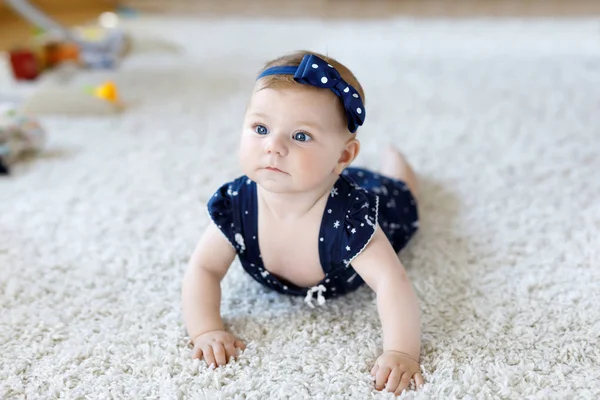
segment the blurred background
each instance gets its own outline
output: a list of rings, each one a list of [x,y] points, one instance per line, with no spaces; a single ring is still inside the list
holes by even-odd
[[[290,0],[286,1],[266,0],[247,1],[241,0],[174,0],[170,1],[152,0],[40,0],[36,1],[14,0],[1,0],[0,5],[0,61],[8,59],[8,64],[16,80],[34,80],[46,70],[66,61],[73,61],[91,67],[112,67],[128,50],[128,37],[114,29],[123,18],[139,16],[178,16],[212,18],[245,17],[352,19],[381,19],[403,17],[428,18],[506,18],[555,17],[560,18],[593,16],[600,15],[600,0],[533,0],[529,1],[509,0],[460,0],[454,1],[432,0]],[[64,37],[66,31],[78,37]]]
[[[311,0],[304,1],[292,0],[285,1],[267,0],[246,1],[242,0],[131,0],[126,1],[106,0],[38,0],[31,2],[62,24],[69,26],[83,24],[96,19],[102,12],[124,10],[147,14],[190,14],[222,16],[236,15],[286,17],[363,18],[378,18],[393,17],[405,15],[423,17],[469,17],[478,16],[509,17],[513,16],[526,17],[547,16],[566,17],[600,15],[600,0],[482,0],[462,0],[454,1],[432,0]],[[10,9],[4,0],[0,4],[0,51],[5,51],[24,42],[32,33],[32,25]]]
[[[40,0],[36,1],[14,0],[0,0],[0,61],[5,60],[17,80],[34,80],[45,71],[66,61],[72,61],[90,67],[113,67],[129,50],[127,37],[115,27],[124,19],[139,16],[178,16],[210,18],[239,17],[353,19],[369,20],[403,17],[428,18],[525,18],[545,17],[560,18],[600,16],[600,0],[532,0],[528,1],[510,0],[460,0],[454,1],[432,0],[290,0],[286,1],[266,0],[247,1],[241,0],[173,0],[169,1],[153,0]],[[65,37],[66,32],[75,36]]]

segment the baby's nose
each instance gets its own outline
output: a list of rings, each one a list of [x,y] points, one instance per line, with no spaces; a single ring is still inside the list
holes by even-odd
[[[266,144],[265,149],[269,154],[275,153],[283,156],[287,154],[287,148],[284,143],[282,139],[275,135],[274,135],[269,138],[269,139]]]

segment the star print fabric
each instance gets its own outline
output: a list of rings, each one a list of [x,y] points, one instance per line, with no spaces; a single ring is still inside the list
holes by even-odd
[[[379,199],[378,221],[382,229],[396,252],[404,248],[418,229],[419,225],[418,211],[415,199],[406,184],[402,181],[383,176],[365,169],[357,168],[347,168],[341,175],[350,178],[357,184],[368,192],[377,195]]]
[[[319,256],[325,277],[315,286],[321,287],[320,296],[331,298],[353,291],[364,283],[352,267],[351,261],[362,252],[372,238],[378,223],[396,252],[402,249],[418,229],[418,219],[416,203],[407,186],[401,181],[381,176],[362,168],[347,168],[340,176],[329,194],[321,222],[318,240]],[[244,175],[235,180],[222,185],[208,201],[207,210],[214,223],[221,231],[235,250],[245,271],[260,283],[278,292],[293,295],[304,296],[310,293],[311,288],[300,287],[270,273],[263,265],[258,242],[258,215],[256,183]]]

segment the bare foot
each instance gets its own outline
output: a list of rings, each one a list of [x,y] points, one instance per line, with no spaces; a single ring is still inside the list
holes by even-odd
[[[380,172],[383,175],[400,180],[406,183],[414,197],[417,197],[418,191],[417,179],[415,174],[405,157],[397,148],[390,144],[385,149],[383,153],[383,158]]]

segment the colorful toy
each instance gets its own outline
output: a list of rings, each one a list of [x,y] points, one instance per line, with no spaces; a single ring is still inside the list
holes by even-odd
[[[41,70],[40,61],[36,55],[32,50],[24,48],[18,48],[9,52],[9,58],[14,77],[18,80],[33,80],[37,78]]]
[[[116,83],[111,80],[96,82],[87,85],[76,82],[68,82],[68,79],[47,80],[41,84],[19,104],[19,111],[28,116],[37,117],[45,115],[69,115],[90,116],[109,115],[122,112],[127,108],[127,104],[122,101],[120,91]],[[61,72],[71,73],[66,71]]]
[[[97,97],[103,99],[112,103],[119,103],[118,94],[118,90],[116,85],[113,81],[109,81],[93,89],[92,94]]]
[[[11,51],[11,64],[15,79],[35,79],[44,69],[52,67],[66,61],[73,61],[82,66],[90,68],[114,68],[129,49],[129,41],[123,30],[118,28],[119,18],[115,13],[104,13],[100,16],[98,25],[76,27],[72,29],[68,29],[55,21],[25,0],[5,0],[5,4],[11,7],[18,13],[37,27],[42,33],[36,36],[32,44]],[[36,59],[35,67],[31,60],[31,55],[40,54]]]
[[[73,43],[65,42],[49,42],[43,46],[44,68],[50,68],[58,65],[64,62],[70,61],[78,63],[80,59],[80,50],[78,46]]]

